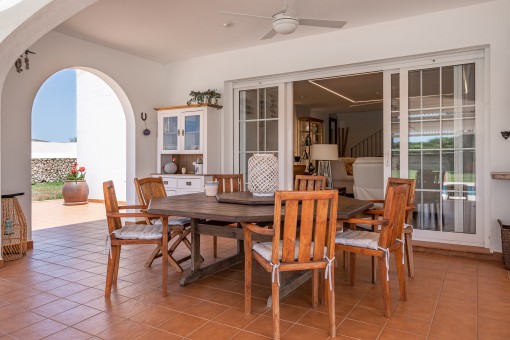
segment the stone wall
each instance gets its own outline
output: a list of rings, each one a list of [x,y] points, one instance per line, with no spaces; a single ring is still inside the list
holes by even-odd
[[[31,159],[31,165],[32,183],[63,181],[71,169],[73,165],[76,161],[76,158],[42,158],[40,159]]]

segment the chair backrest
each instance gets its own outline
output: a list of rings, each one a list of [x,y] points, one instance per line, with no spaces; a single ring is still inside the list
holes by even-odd
[[[354,180],[353,189],[355,198],[367,200],[384,200],[384,184],[383,161],[383,157],[361,157],[356,159],[353,166],[353,172]]]
[[[244,191],[244,179],[243,174],[214,174],[213,177],[213,181],[218,181],[218,193],[222,193],[237,192]]]
[[[389,188],[399,186],[406,185],[408,189],[408,195],[407,206],[412,206],[414,203],[415,197],[416,183],[416,179],[394,178],[390,177],[387,181],[387,185],[386,192],[387,193]],[[413,214],[413,209],[406,209],[406,223],[411,223]]]
[[[106,213],[119,213],[119,208],[114,186],[113,181],[110,180],[103,183],[103,189]],[[109,230],[110,235],[113,231],[122,227],[121,221],[119,217],[107,217],[108,228]]]
[[[326,187],[326,181],[324,176],[301,175],[297,175],[295,178],[294,191],[303,191],[324,190]]]
[[[321,190],[319,191],[279,191],[275,192],[274,229],[274,234],[272,248],[272,254],[273,264],[278,258],[280,244],[282,244],[282,257],[280,261],[284,263],[296,263],[311,262],[310,257],[314,260],[324,260],[325,246],[327,250],[326,254],[331,259],[334,255],[334,249],[337,213],[338,195],[337,190]],[[285,208],[285,217],[282,226],[281,211],[283,204]],[[299,240],[299,249],[295,258],[296,240]],[[280,236],[282,227],[283,231],[282,240]]]
[[[385,201],[384,212],[383,218],[388,220],[388,224],[382,226],[381,233],[379,239],[379,247],[384,248],[391,247],[396,241],[402,237],[408,197],[408,192],[409,190],[407,185],[400,185],[396,186],[390,186],[388,189]]]
[[[167,196],[166,193],[165,188],[162,177],[149,177],[140,179],[136,178],[134,179],[138,200],[141,205],[148,205],[152,198],[162,198]]]

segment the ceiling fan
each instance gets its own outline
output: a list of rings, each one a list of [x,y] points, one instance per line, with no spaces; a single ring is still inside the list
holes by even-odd
[[[224,11],[220,11],[221,13],[234,15],[254,17],[264,19],[268,19],[272,20],[272,29],[266,35],[261,38],[263,40],[272,38],[277,34],[290,34],[297,30],[299,25],[310,26],[333,28],[340,29],[346,24],[346,21],[326,20],[304,18],[300,18],[294,11],[295,7],[294,5],[300,0],[295,0],[290,7],[287,4],[287,0],[284,0],[284,8],[272,16],[270,17],[249,14]]]

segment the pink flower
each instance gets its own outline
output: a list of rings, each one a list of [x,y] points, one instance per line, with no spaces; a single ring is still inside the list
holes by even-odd
[[[85,172],[86,171],[85,166],[84,168],[83,166],[79,168],[80,173],[81,172]]]

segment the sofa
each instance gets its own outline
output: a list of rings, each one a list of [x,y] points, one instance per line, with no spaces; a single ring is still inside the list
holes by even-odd
[[[356,159],[347,157],[341,157],[336,160],[331,161],[332,181],[333,188],[346,187],[346,194],[353,194],[353,184],[354,180],[353,173],[353,164]]]
[[[384,174],[383,157],[358,157],[353,165],[353,171],[354,183],[353,187],[354,193],[354,197],[363,200],[384,200]]]

